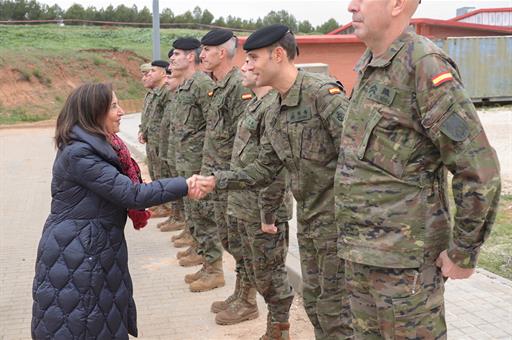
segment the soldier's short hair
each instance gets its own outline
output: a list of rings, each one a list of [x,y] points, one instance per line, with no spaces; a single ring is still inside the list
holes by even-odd
[[[194,63],[197,65],[199,65],[201,61],[200,58],[201,48],[195,48],[197,49],[190,50],[186,50],[185,53],[187,55],[191,53],[194,53]]]
[[[235,56],[236,52],[237,42],[237,38],[234,36],[219,46],[220,47],[222,47],[226,49],[228,58],[231,59]]]
[[[296,41],[295,36],[289,31],[279,40],[275,43],[267,47],[271,53],[275,48],[279,46],[283,48],[286,52],[287,54],[288,60],[294,60],[295,58],[298,54],[298,49]]]

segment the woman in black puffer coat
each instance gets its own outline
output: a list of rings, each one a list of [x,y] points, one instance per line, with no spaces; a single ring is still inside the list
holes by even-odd
[[[31,330],[33,339],[128,339],[128,333],[137,337],[136,310],[132,294],[133,290],[127,262],[128,258],[124,229],[127,218],[127,209],[142,209],[187,196],[189,183],[191,188],[190,198],[198,191],[193,188],[192,180],[180,177],[155,181],[148,184],[133,184],[130,178],[122,174],[120,161],[109,140],[109,135],[119,131],[120,119],[123,113],[109,84],[87,84],[76,89],[67,100],[58,118],[55,139],[58,150],[53,168],[51,212],[45,224],[38,248],[33,289],[33,313]]]

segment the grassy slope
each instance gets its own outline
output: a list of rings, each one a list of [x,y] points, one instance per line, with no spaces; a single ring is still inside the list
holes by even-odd
[[[69,87],[59,81],[67,73],[76,72],[72,82],[103,81],[112,82],[119,97],[126,100],[142,98],[145,92],[140,82],[139,74],[133,70],[133,65],[138,65],[144,60],[151,60],[152,50],[152,30],[148,28],[127,28],[115,27],[43,25],[35,26],[16,26],[0,25],[0,73],[15,70],[17,78],[13,79],[19,84],[33,87],[38,94],[20,102],[14,106],[3,103],[0,96],[0,124],[13,124],[18,122],[37,121],[55,116],[62,105]],[[180,36],[202,37],[207,31],[178,29],[162,29],[160,33],[161,41],[161,59],[167,59],[167,53],[173,40]],[[129,51],[135,53],[123,60],[132,62],[132,71],[127,73],[125,65],[109,55],[108,51],[117,52]],[[17,89],[4,95],[23,97],[23,92]],[[8,91],[10,84],[3,84]]]
[[[100,49],[129,50],[147,58],[151,58],[152,45],[152,30],[148,28],[131,28],[88,26],[65,26],[61,27],[56,25],[22,26],[10,26],[2,25],[0,29],[0,46],[7,51],[43,51],[51,55],[69,51],[74,51],[82,49]],[[207,31],[178,29],[162,29],[160,33],[162,54],[162,58],[167,58],[167,52],[172,41],[179,36],[188,36],[201,37]]]

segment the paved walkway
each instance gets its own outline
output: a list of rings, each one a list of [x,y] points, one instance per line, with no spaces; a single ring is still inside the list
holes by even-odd
[[[51,138],[53,129],[13,129],[0,131],[0,339],[10,340],[30,338],[31,290],[36,250],[42,227],[49,210],[51,170],[54,154]],[[256,339],[264,327],[266,311],[260,297],[259,304],[262,314],[259,319],[234,326],[223,327],[215,325],[209,307],[212,300],[227,296],[233,286],[233,260],[226,255],[225,262],[227,286],[207,293],[195,294],[189,292],[182,276],[192,271],[178,266],[175,259],[176,249],[169,246],[169,233],[160,233],[154,225],[160,220],[151,220],[150,225],[141,231],[135,231],[129,223],[126,230],[130,260],[130,268],[134,282],[135,298],[138,306],[140,339]],[[478,273],[469,280],[448,282],[446,290],[448,330],[450,339],[512,339],[512,282],[483,273]],[[305,340],[314,338],[299,299],[292,308],[292,339]],[[296,284],[300,279],[296,240],[292,238],[288,263],[292,279]],[[138,124],[136,116],[131,116],[122,121],[123,131],[129,133],[129,126]]]

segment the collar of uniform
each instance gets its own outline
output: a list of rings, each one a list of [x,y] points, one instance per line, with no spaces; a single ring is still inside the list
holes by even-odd
[[[189,90],[194,80],[194,77],[197,72],[193,74],[192,77],[184,81],[179,87],[179,91],[184,90]]]
[[[257,110],[257,109],[261,104],[262,100],[265,96],[261,97],[263,98],[258,98],[252,90],[251,91],[251,95],[252,93],[253,97],[249,102],[247,105],[247,109],[249,112],[253,112]]]
[[[162,87],[154,88],[153,91],[156,95],[160,95],[161,94],[166,90],[166,86],[164,85],[160,86]]]
[[[391,45],[385,52],[381,57],[377,58],[371,60],[368,65],[372,67],[384,67],[390,64],[392,60],[395,56],[402,48],[405,44],[405,41],[410,37],[411,33],[411,28],[407,28]]]
[[[281,106],[293,107],[298,105],[300,100],[300,94],[303,80],[305,72],[301,70],[299,70],[296,78],[295,81],[292,86],[289,90],[284,99],[281,99]]]
[[[225,88],[229,82],[230,78],[237,72],[238,72],[238,68],[234,67],[226,74],[226,75],[222,80],[216,83],[216,88]]]
[[[355,67],[354,66],[354,70],[356,73],[360,73],[363,69],[367,68],[366,67],[369,63],[371,59],[372,55],[371,51],[368,49],[366,49],[366,50],[359,60]]]

